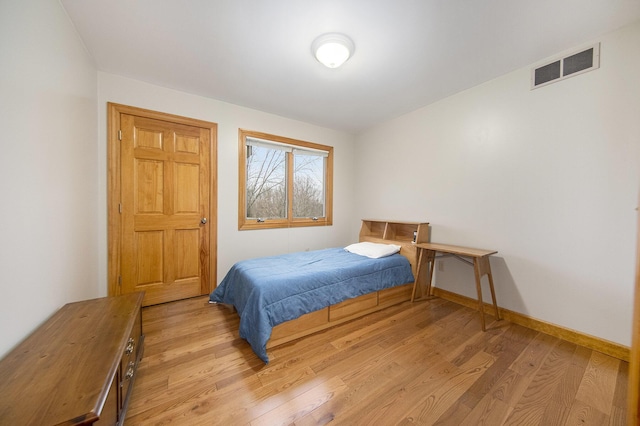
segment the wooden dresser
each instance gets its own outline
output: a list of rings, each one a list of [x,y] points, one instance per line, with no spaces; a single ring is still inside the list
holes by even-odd
[[[122,424],[131,392],[136,369],[143,353],[143,342],[141,309],[144,292],[113,297],[102,298],[66,304],[57,312],[0,361],[0,425],[109,425]]]

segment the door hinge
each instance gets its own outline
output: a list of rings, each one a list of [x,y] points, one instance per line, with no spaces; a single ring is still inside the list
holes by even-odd
[[[120,276],[118,276],[118,286],[122,286],[122,277]]]
[[[118,140],[120,140],[121,142],[122,138],[122,131],[120,130],[118,130]]]
[[[120,215],[122,212],[122,205],[120,202],[118,208],[119,210]]]

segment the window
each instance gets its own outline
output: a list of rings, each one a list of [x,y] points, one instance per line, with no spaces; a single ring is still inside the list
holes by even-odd
[[[333,147],[240,129],[239,136],[239,229],[254,229],[328,225],[332,225],[332,191]]]

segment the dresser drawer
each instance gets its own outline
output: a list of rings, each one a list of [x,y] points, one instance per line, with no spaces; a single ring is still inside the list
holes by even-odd
[[[141,311],[137,314],[135,323],[127,340],[120,364],[120,381],[119,404],[121,415],[120,417],[123,418],[125,413],[138,365],[142,357],[143,345],[142,324]]]

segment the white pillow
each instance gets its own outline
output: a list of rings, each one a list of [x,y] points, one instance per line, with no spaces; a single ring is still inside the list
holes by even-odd
[[[345,247],[346,251],[371,258],[378,258],[385,257],[391,255],[400,251],[401,246],[392,244],[386,244],[367,242],[361,242],[359,243],[355,243]]]

